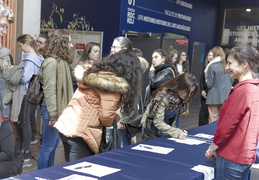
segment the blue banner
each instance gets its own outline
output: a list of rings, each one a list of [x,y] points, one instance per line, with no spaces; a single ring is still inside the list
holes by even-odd
[[[192,0],[184,0],[186,1],[178,0],[122,0],[121,15],[121,31],[126,31],[149,32],[155,33],[168,32],[172,32],[187,35],[189,35],[191,30],[193,4],[188,1]]]

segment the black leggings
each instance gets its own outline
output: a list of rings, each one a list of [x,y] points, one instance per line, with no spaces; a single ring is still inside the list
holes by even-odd
[[[94,153],[90,148],[86,142],[85,142],[83,138],[79,137],[73,138],[67,137],[60,133],[60,137],[63,143],[64,150],[65,156],[65,157],[66,162],[72,161],[83,158],[93,155],[94,155]]]

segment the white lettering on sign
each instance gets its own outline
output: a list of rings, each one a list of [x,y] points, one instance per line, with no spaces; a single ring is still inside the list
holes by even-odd
[[[246,32],[242,31],[243,32],[235,31],[230,31],[229,34],[229,36],[236,36],[240,37],[247,36],[258,37],[258,33],[255,31],[244,31]]]
[[[128,10],[127,15],[127,23],[130,24],[134,24],[135,14],[135,9],[131,8],[126,9]]]
[[[128,0],[128,4],[131,5],[135,6],[135,0]]]
[[[152,17],[146,16],[139,14],[137,20],[142,21],[149,23],[160,25],[168,27],[177,29],[186,31],[190,31],[191,29],[191,27],[183,25],[170,22],[164,20],[158,19]]]
[[[184,1],[180,0],[177,0],[176,3],[177,4],[187,8],[192,9],[193,7],[193,5]]]
[[[249,38],[248,39],[244,38],[235,38],[234,41],[236,43],[248,43],[246,42],[253,43],[259,43],[259,39],[255,39]]]
[[[165,15],[172,17],[173,17],[184,20],[189,21],[193,20],[192,19],[190,16],[184,15],[183,14],[174,12],[169,10],[165,10]]]
[[[250,30],[259,30],[259,26],[247,26],[247,29]]]

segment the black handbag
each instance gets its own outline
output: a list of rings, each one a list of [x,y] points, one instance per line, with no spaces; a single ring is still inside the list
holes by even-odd
[[[129,136],[132,137],[133,137],[141,133],[142,132],[142,128],[140,123],[142,118],[143,114],[140,114],[131,120],[131,124],[126,124],[126,128]]]
[[[147,118],[146,121],[146,127],[145,127],[142,139],[145,140],[152,139],[154,138],[163,136],[163,134],[159,131],[158,130],[154,125],[153,120],[149,118]]]
[[[107,143],[106,138],[106,128],[104,125],[103,128],[102,136],[99,148],[99,153],[101,153],[112,150],[116,149],[121,147],[120,141],[118,133],[117,124],[115,117],[113,123],[113,128],[111,133],[111,137],[108,141]]]

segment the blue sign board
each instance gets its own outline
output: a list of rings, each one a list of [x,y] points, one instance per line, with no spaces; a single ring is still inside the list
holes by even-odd
[[[192,0],[183,0],[185,1],[179,0],[122,0],[121,15],[121,31],[151,32],[153,33],[170,32],[186,35],[189,35],[191,31],[192,16],[193,4],[188,1]]]

